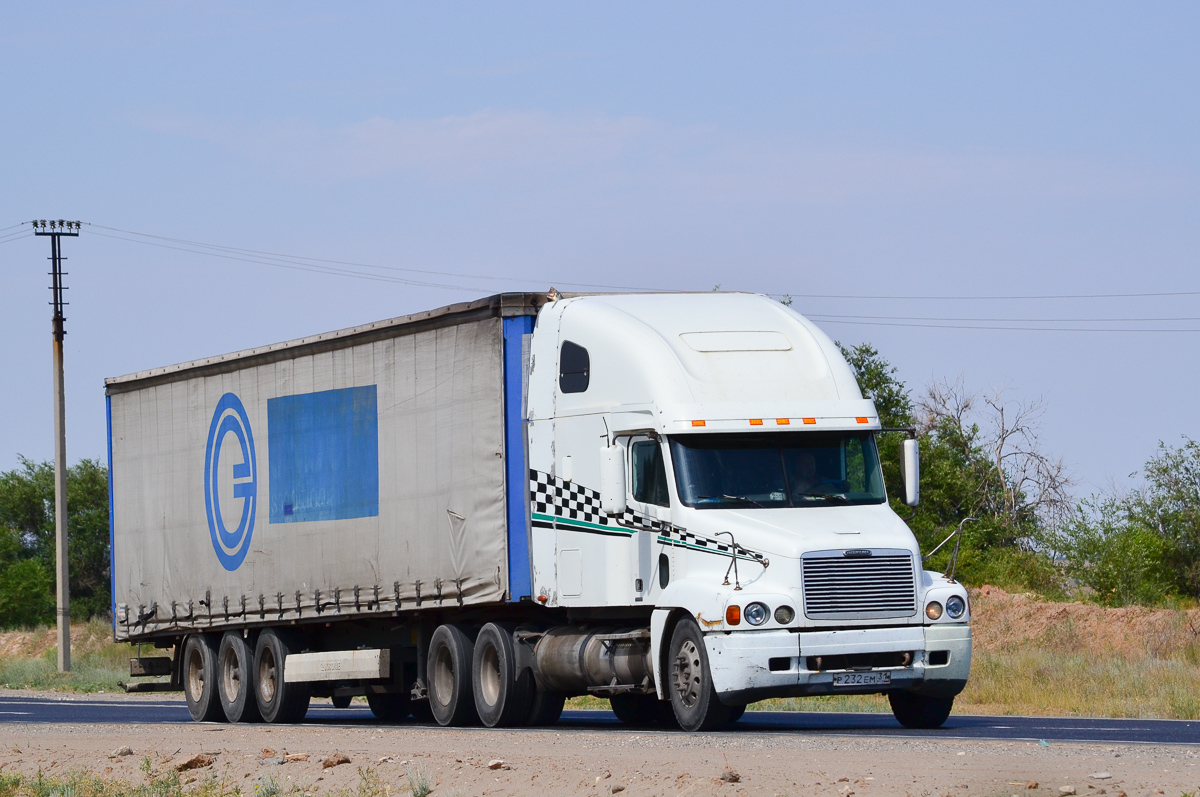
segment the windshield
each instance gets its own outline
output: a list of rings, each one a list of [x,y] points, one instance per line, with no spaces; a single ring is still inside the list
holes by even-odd
[[[772,433],[680,435],[669,437],[679,497],[685,505],[701,509],[741,507],[771,508],[883,503],[885,496],[874,438],[870,433],[776,432]]]

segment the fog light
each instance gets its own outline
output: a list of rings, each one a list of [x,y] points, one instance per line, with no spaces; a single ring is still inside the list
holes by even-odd
[[[766,622],[770,616],[770,609],[763,603],[755,602],[747,605],[744,612],[745,618],[748,623],[753,626],[759,626]]]
[[[927,606],[925,612],[928,618],[932,620],[937,620],[942,616],[943,610],[942,604],[936,601],[931,601]]]
[[[952,596],[946,600],[946,612],[949,617],[953,619],[958,619],[962,617],[966,608],[964,600],[959,596]]]
[[[793,608],[789,606],[780,606],[775,611],[774,616],[777,623],[784,625],[790,624],[795,618],[795,612]]]
[[[729,605],[726,610],[725,619],[727,624],[733,626],[739,625],[741,621],[741,611],[739,606],[735,605]]]

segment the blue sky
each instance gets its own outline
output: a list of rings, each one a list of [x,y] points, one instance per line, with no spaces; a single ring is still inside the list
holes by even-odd
[[[1071,299],[930,298],[1199,292],[1198,7],[1186,3],[838,4],[292,4],[138,3],[10,7],[0,32],[0,229],[31,218],[77,218],[94,225],[64,247],[70,259],[67,359],[69,457],[104,456],[103,377],[389,317],[503,290],[594,284],[647,288],[747,290],[795,296],[796,306],[842,342],[876,344],[918,395],[929,380],[963,378],[974,389],[1006,387],[1012,401],[1045,398],[1042,445],[1065,459],[1083,494],[1127,480],[1160,441],[1200,436],[1195,410],[1197,332],[1062,332],[1063,327],[1200,330],[1200,315],[1200,295]],[[45,241],[0,235],[1,467],[53,456]],[[337,276],[200,255],[103,227],[254,250],[463,276],[370,270],[435,286]],[[936,327],[1030,326],[1027,331]]]

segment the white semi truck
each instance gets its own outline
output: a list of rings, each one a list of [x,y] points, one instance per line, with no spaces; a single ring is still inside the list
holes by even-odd
[[[392,320],[108,380],[114,637],[171,651],[131,661],[131,674],[170,677],[130,689],[182,689],[195,720],[291,722],[302,720],[312,696],[332,697],[337,705],[362,694],[380,719],[431,718],[444,725],[540,726],[556,721],[568,695],[606,696],[622,721],[709,731],[734,721],[756,699],[829,694],[886,693],[898,721],[909,727],[940,727],[968,678],[972,645],[967,592],[953,579],[924,569],[916,538],[888,504],[876,447],[879,417],[834,343],[805,318],[767,297],[736,293],[563,295],[505,294]],[[919,498],[916,440],[904,441],[905,502]]]

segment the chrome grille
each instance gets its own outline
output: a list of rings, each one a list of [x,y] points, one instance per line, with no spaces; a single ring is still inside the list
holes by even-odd
[[[802,558],[802,572],[805,612],[810,619],[873,619],[907,617],[915,615],[917,611],[916,587],[912,556],[908,551],[891,549],[872,550],[870,556],[847,557],[843,551],[824,551],[807,554]]]

